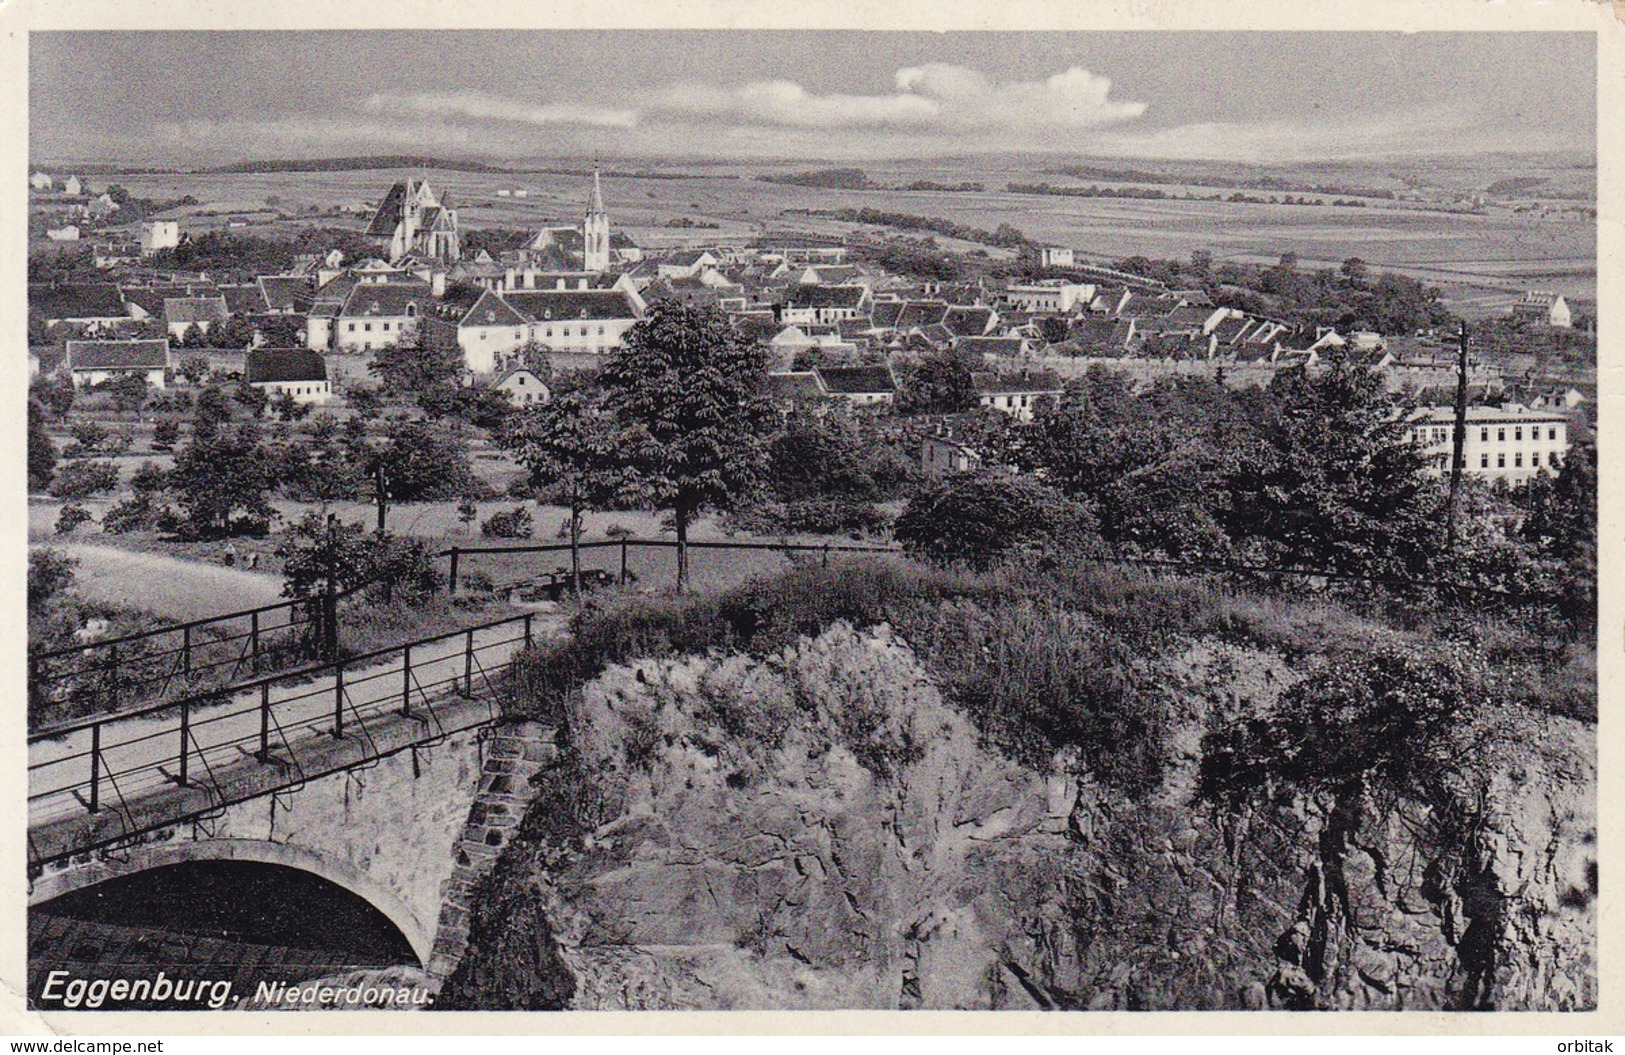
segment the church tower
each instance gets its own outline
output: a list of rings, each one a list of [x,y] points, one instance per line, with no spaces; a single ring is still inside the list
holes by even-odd
[[[603,204],[598,170],[594,168],[593,183],[583,225],[584,271],[598,273],[608,271],[610,264],[610,235],[609,220]]]

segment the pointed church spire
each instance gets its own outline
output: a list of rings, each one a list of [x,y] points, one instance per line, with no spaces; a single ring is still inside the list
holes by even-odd
[[[593,174],[593,185],[587,208],[587,215],[591,216],[605,213],[602,197],[599,170],[595,163]]]

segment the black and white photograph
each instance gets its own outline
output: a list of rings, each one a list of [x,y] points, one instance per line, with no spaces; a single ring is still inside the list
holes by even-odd
[[[1010,30],[988,4],[978,28],[591,28],[529,12],[525,27],[378,28],[31,29],[26,40],[26,232],[26,292],[11,289],[8,341],[26,341],[26,596],[8,599],[25,639],[14,871],[26,870],[26,1004],[30,1012],[196,1012],[379,1011],[455,1011],[1051,1011],[1080,1031],[1113,1012],[1329,1012],[1596,1012],[1599,1008],[1598,652],[1619,649],[1617,615],[1598,638],[1599,204],[1599,29],[1323,29],[1095,29],[1076,16]]]

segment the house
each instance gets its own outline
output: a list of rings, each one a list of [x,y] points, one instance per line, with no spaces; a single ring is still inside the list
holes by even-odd
[[[521,366],[511,366],[498,375],[491,383],[492,389],[507,393],[511,402],[518,406],[548,403],[551,399],[550,389],[542,379],[528,368]]]
[[[707,269],[715,269],[719,263],[718,258],[709,251],[703,249],[678,252],[656,263],[658,277],[677,279],[695,277]]]
[[[1464,473],[1519,484],[1540,472],[1557,473],[1569,448],[1568,417],[1561,413],[1514,404],[1497,405],[1468,407],[1464,448]],[[1428,459],[1429,471],[1439,476],[1450,471],[1455,411],[1451,406],[1435,406],[1416,410],[1408,420],[1408,435]]]
[[[50,190],[54,188],[54,180],[47,172],[39,171],[32,174],[29,181],[31,188],[35,190],[46,191]]]
[[[781,312],[781,321],[787,324],[815,323],[830,324],[867,315],[873,302],[869,289],[863,285],[832,285],[811,284],[797,285],[788,291]]]
[[[847,250],[844,243],[833,238],[794,232],[764,234],[754,243],[762,260],[782,262],[791,266],[813,264],[844,264]]]
[[[799,408],[822,403],[828,400],[830,393],[817,371],[784,371],[767,373],[765,395],[783,413],[789,413]]]
[[[525,290],[504,294],[503,299],[530,323],[529,337],[551,354],[555,366],[594,367],[607,355],[621,348],[627,331],[641,319],[642,311],[634,295],[620,288],[580,290]]]
[[[63,192],[69,196],[81,196],[84,192],[84,186],[77,176],[69,176],[65,181],[63,185]]]
[[[217,294],[212,296],[167,298],[163,301],[163,314],[165,327],[173,340],[182,340],[194,325],[204,335],[213,327],[223,324],[229,317],[225,296]]]
[[[815,372],[832,399],[840,399],[858,407],[889,406],[895,402],[897,389],[896,381],[889,367],[885,365],[867,366],[819,367]]]
[[[426,315],[422,328],[422,337],[426,347],[445,350],[455,347],[461,354],[467,369],[475,375],[496,374],[514,361],[531,340],[531,321],[506,301],[499,292],[474,286],[456,286],[448,290],[446,296]]]
[[[133,263],[140,259],[141,253],[139,245],[135,243],[98,243],[93,246],[92,259],[96,268],[105,270]]]
[[[29,285],[28,298],[29,310],[39,315],[47,325],[62,323],[78,326],[110,326],[129,321],[131,316],[119,287],[110,283],[38,283]]]
[[[1030,353],[1033,349],[1033,343],[1027,337],[1017,336],[996,337],[992,336],[970,336],[954,338],[952,345],[955,350],[980,356],[991,355],[1003,358],[1019,358]]]
[[[356,284],[349,292],[337,313],[333,326],[333,347],[342,352],[364,352],[413,342],[417,336],[420,319],[432,299],[427,283],[401,281],[363,282]]]
[[[1057,247],[1044,247],[1039,250],[1041,268],[1062,267],[1072,267],[1074,263],[1074,252],[1071,248]]]
[[[138,339],[134,340],[71,340],[66,343],[66,361],[74,386],[80,388],[97,385],[129,375],[143,376],[151,388],[166,388],[166,372],[169,366],[169,342],[165,339]]]
[[[177,248],[179,244],[179,227],[177,221],[144,221],[141,225],[139,239],[141,251],[144,256],[154,255],[161,250]]]
[[[244,382],[264,392],[270,397],[286,394],[300,404],[323,404],[331,398],[331,389],[325,359],[318,352],[300,348],[264,348],[247,351],[244,361]]]
[[[919,458],[922,472],[926,477],[933,480],[960,473],[976,470],[982,466],[983,456],[979,450],[962,440],[954,427],[944,424],[922,436]]]
[[[1571,310],[1563,296],[1554,293],[1537,291],[1526,291],[1521,300],[1512,306],[1511,313],[1516,318],[1543,324],[1556,328],[1571,328],[1573,323]]]
[[[1002,412],[1023,423],[1031,422],[1036,409],[1046,401],[1058,402],[1063,398],[1064,389],[1059,379],[1049,374],[1022,374],[978,374],[974,376],[980,406]]]
[[[1005,289],[1005,296],[1016,309],[1033,312],[1068,314],[1081,304],[1086,306],[1095,296],[1096,288],[1094,284],[1071,283],[1058,280],[1047,280],[1029,284],[1013,284]]]
[[[448,264],[454,263],[461,254],[456,210],[451,206],[450,199],[437,197],[427,181],[407,179],[393,184],[371,219],[365,234],[374,241],[391,264],[409,255]]]
[[[281,314],[294,314],[308,309],[313,300],[314,287],[310,277],[299,275],[260,275],[257,280],[264,311]]]
[[[67,225],[59,228],[48,228],[45,236],[51,241],[77,241],[80,237],[80,228],[76,225]]]

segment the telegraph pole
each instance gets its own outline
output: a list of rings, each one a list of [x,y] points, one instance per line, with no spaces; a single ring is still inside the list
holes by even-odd
[[[1453,553],[1456,539],[1456,516],[1459,492],[1465,465],[1464,447],[1466,436],[1467,401],[1468,385],[1468,346],[1469,340],[1467,327],[1464,321],[1459,324],[1458,339],[1458,373],[1455,406],[1455,416],[1452,439],[1452,459],[1447,511],[1447,553]]]

